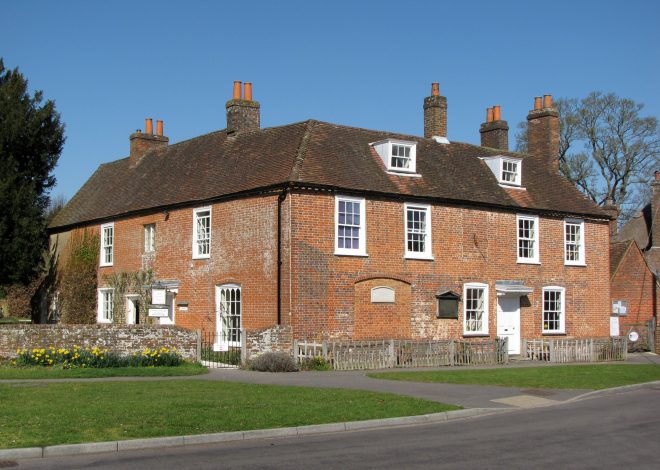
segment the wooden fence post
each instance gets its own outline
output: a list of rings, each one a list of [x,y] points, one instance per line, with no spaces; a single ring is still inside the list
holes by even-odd
[[[455,356],[455,344],[454,340],[451,340],[448,347],[449,360],[449,364],[450,366],[454,366]]]
[[[294,339],[293,342],[293,348],[292,352],[294,360],[295,363],[299,363],[299,355],[298,340]]]
[[[325,361],[326,360],[327,362],[328,358],[328,352],[327,341],[325,340],[323,340],[322,345],[322,355]]]
[[[389,354],[388,363],[388,367],[390,368],[394,368],[396,364],[395,353],[394,342],[395,341],[391,339],[389,342],[388,352]]]

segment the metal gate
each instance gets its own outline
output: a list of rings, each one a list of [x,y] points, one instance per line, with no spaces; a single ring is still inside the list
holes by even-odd
[[[201,363],[205,366],[211,368],[237,368],[241,365],[242,352],[241,341],[240,343],[241,332],[229,329],[223,329],[221,333],[207,332],[202,332],[201,349]]]

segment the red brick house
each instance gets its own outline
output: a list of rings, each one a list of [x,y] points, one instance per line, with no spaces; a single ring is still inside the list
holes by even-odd
[[[521,339],[557,335],[572,337],[601,337],[609,335],[610,287],[608,281],[610,216],[580,193],[558,173],[559,120],[550,96],[538,98],[528,116],[530,156],[508,151],[508,125],[501,118],[499,106],[490,109],[480,130],[482,147],[447,140],[447,103],[434,83],[431,96],[424,99],[424,137],[357,128],[312,120],[270,128],[260,128],[260,104],[252,100],[252,84],[235,83],[234,98],[227,103],[227,128],[169,146],[160,121],[154,134],[149,119],[145,131],[132,134],[130,156],[101,165],[50,225],[51,234],[62,246],[73,231],[92,227],[101,237],[98,322],[112,322],[113,292],[103,285],[104,273],[141,270],[147,265],[168,288],[169,314],[159,321],[222,334],[218,348],[239,342],[241,334],[279,335],[284,338],[474,338],[508,336],[511,354],[520,352]],[[129,322],[136,321],[129,296],[125,299]]]
[[[660,183],[660,172],[656,171],[654,181],[651,186],[653,199],[626,224],[619,231],[612,246],[612,262],[616,262],[616,266],[612,265],[612,302],[624,302],[627,309],[625,316],[618,318],[622,326],[621,334],[627,334],[631,331],[636,331],[641,334],[643,340],[646,335],[645,327],[641,326],[650,321],[655,324],[655,345],[642,345],[660,353],[660,331],[657,324],[658,300],[658,287],[657,280],[660,269]]]

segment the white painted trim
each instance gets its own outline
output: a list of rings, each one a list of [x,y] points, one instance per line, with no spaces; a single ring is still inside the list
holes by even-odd
[[[193,209],[192,232],[192,259],[206,259],[210,258],[211,254],[212,236],[212,208],[213,207],[209,206],[202,207]],[[198,254],[197,233],[197,226],[198,212],[209,211],[209,254]]]
[[[176,310],[175,308],[176,304],[175,300],[178,293],[178,288],[168,288],[167,293],[168,299],[167,297],[167,302],[169,306],[170,310],[171,316],[163,317],[159,317],[159,324],[164,325],[172,325],[176,324]]]
[[[114,288],[97,288],[97,323],[104,324],[111,324],[113,320],[104,318],[103,294],[107,292],[112,292],[113,296],[113,304],[114,302]],[[111,307],[114,308],[114,305]]]
[[[214,342],[214,350],[219,351],[228,350],[224,348],[241,346],[240,342],[230,341],[224,342],[222,341],[223,337],[221,311],[220,305],[221,291],[224,289],[237,289],[240,293],[240,325],[242,330],[244,317],[243,319],[243,290],[241,284],[231,283],[227,283],[229,284],[215,285],[215,292],[216,322],[216,334]],[[241,330],[241,336],[243,333]]]
[[[407,259],[434,260],[432,249],[432,227],[431,206],[427,204],[408,203],[404,203],[403,219],[404,227],[404,258]],[[408,221],[407,216],[409,208],[425,210],[426,216],[425,247],[425,252],[412,252],[408,250]]]
[[[155,252],[156,246],[156,223],[143,224],[143,233],[144,243],[143,252],[146,254],[150,254]],[[148,234],[148,227],[153,227],[153,240]],[[149,245],[151,241],[151,247]]]
[[[366,200],[362,198],[348,196],[336,195],[335,198],[334,225],[334,230],[335,234],[334,241],[334,254],[340,256],[360,256],[364,257],[368,256],[366,250]],[[339,214],[338,211],[340,201],[356,202],[360,204],[360,216],[359,239],[359,248],[355,249],[339,248],[338,243]]]
[[[567,218],[564,221],[563,239],[564,247],[564,264],[568,266],[586,266],[586,249],[585,224],[583,219]],[[567,260],[567,248],[566,233],[568,224],[575,225],[579,225],[580,229],[580,240],[579,255],[580,259],[577,261],[571,261]]]
[[[525,214],[516,214],[516,253],[517,263],[524,264],[540,264],[540,221],[538,216]],[[534,224],[534,256],[531,258],[524,258],[520,257],[520,220],[531,220]]]
[[[115,237],[114,222],[109,222],[111,223],[102,224],[100,228],[100,249],[99,266],[102,267],[113,266],[114,260],[114,253]],[[110,261],[105,261],[105,229],[111,229],[112,233],[112,243],[110,246]]]
[[[541,307],[541,330],[542,334],[565,334],[566,317],[565,302],[565,294],[566,288],[559,286],[545,286],[542,288]],[[545,294],[548,291],[556,291],[561,293],[561,303],[560,324],[560,328],[557,330],[544,330],[544,316]]]
[[[480,283],[473,283],[464,283],[463,290],[463,336],[479,336],[488,335],[489,327],[488,320],[489,322],[489,288],[488,284]],[[467,331],[466,327],[467,321],[466,323],[467,315],[466,317],[467,303],[467,289],[484,289],[484,311],[482,317],[482,329],[479,331]]]

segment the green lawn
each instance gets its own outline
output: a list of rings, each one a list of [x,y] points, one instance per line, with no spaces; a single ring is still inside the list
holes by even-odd
[[[431,382],[463,384],[494,385],[498,386],[534,388],[579,389],[602,389],[626,385],[660,380],[660,365],[609,364],[607,365],[574,365],[543,367],[506,368],[462,370],[398,372],[374,373],[368,374],[369,377],[383,379],[422,382]]]
[[[5,379],[46,379],[79,378],[117,377],[132,376],[183,376],[198,375],[208,373],[208,369],[200,364],[193,364],[187,363],[180,366],[172,367],[158,366],[160,367],[130,367],[108,368],[83,368],[65,369],[54,367],[46,367],[42,366],[24,367],[0,366],[0,380]]]
[[[0,384],[0,447],[10,448],[137,438],[270,428],[415,415],[460,409],[454,406],[390,394],[336,389],[322,389],[190,380],[130,382],[88,382],[58,383],[48,382],[9,384]]]

